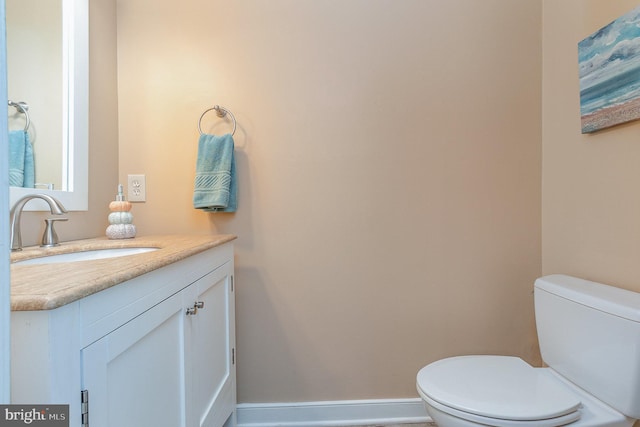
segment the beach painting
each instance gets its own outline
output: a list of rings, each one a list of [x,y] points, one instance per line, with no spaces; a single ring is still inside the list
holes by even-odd
[[[619,124],[628,122],[640,118],[640,6],[639,6],[578,43],[580,91],[580,101],[582,133],[590,133]]]

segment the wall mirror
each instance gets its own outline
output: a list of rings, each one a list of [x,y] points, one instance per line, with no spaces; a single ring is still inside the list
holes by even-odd
[[[10,148],[10,200],[11,206],[22,196],[35,193],[47,193],[59,199],[68,210],[87,210],[88,200],[88,0],[6,0],[7,54],[8,114]],[[48,205],[35,201],[24,206],[28,210],[48,210]],[[32,162],[21,147],[30,142],[33,155]]]

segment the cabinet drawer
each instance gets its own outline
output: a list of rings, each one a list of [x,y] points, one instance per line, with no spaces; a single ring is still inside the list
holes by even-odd
[[[233,248],[230,244],[223,246],[201,253],[133,279],[88,297],[80,301],[80,314],[83,326],[81,336],[81,342],[84,347],[94,342],[170,296],[180,291],[205,275],[227,263],[233,263]]]

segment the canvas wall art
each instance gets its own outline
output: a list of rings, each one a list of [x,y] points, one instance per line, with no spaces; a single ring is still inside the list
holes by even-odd
[[[640,6],[639,6],[578,43],[580,90],[580,101],[582,133],[589,133],[640,118]]]

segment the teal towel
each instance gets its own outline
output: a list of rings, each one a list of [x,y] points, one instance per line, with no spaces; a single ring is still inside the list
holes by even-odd
[[[213,212],[235,212],[237,208],[237,188],[234,152],[234,142],[231,133],[220,136],[207,134],[202,134],[199,139],[193,202],[196,209]]]
[[[33,150],[28,133],[23,130],[9,131],[9,185],[12,186],[33,188],[35,185],[35,176]]]

